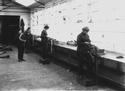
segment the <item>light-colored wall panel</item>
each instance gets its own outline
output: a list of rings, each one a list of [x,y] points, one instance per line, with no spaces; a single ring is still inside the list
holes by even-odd
[[[70,40],[76,40],[77,35],[81,32],[81,28],[86,25],[88,25],[90,29],[90,37],[93,43],[99,47],[104,49],[113,51],[120,52],[125,54],[125,45],[124,41],[125,37],[125,25],[124,27],[125,21],[125,13],[123,12],[125,7],[124,4],[124,0],[100,0],[69,0],[69,2],[66,2],[62,4],[57,5],[53,7],[51,6],[50,8],[44,9],[40,11],[32,13],[31,17],[32,29],[32,33],[38,35],[40,35],[43,28],[44,24],[48,24],[50,27],[49,31],[48,29],[48,34],[49,36],[58,40],[66,42]]]

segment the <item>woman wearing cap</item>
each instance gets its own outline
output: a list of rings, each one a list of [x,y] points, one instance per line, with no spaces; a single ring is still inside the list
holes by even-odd
[[[88,34],[89,30],[89,28],[88,27],[84,27],[83,29],[82,27],[82,31],[77,37],[77,51],[79,66],[78,70],[79,68],[78,73],[79,71],[79,78],[80,80],[84,78],[82,77],[86,77],[84,76],[89,77],[92,75],[92,69],[93,65],[90,53],[90,47],[91,49],[90,45],[91,47],[91,41]],[[86,85],[90,85],[88,84],[86,83]],[[87,70],[84,69],[85,67],[86,69]]]

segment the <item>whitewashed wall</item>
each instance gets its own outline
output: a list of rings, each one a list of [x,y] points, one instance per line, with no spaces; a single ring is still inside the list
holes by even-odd
[[[125,37],[125,15],[124,10],[125,6],[124,4],[124,0],[67,0],[67,2],[55,6],[50,8],[44,9],[40,11],[35,12],[31,14],[31,19],[32,33],[37,35],[41,35],[40,34],[43,28],[44,24],[48,24],[50,27],[50,29],[48,31],[49,36],[56,39],[61,41],[76,40],[76,37],[81,30],[82,27],[88,25],[90,29],[90,37],[93,43],[99,47],[102,48],[109,50],[114,51],[120,52],[125,54],[125,45],[124,41]],[[48,3],[51,5],[53,4]]]
[[[48,24],[50,27],[50,29],[48,31],[49,36],[56,39],[61,41],[65,41],[65,42],[69,40],[76,40],[76,36],[81,30],[81,26],[87,25],[86,24],[88,20],[88,5],[87,7],[88,0],[68,0],[70,1],[66,0],[68,1],[62,4],[57,5],[53,7],[49,8],[36,12],[32,13],[31,18],[32,32],[37,35],[41,35],[40,34],[43,28],[44,24]],[[50,3],[49,5],[51,5]]]
[[[125,40],[125,14],[124,10],[125,6],[124,4],[124,0],[91,0],[91,7],[90,5],[91,9],[90,8],[91,12],[91,15],[90,13],[93,22],[92,24],[93,26],[91,30],[92,30],[91,34],[89,35],[91,35],[91,39],[94,41],[96,41],[96,43],[99,47],[114,51],[125,53],[125,42],[124,44]]]

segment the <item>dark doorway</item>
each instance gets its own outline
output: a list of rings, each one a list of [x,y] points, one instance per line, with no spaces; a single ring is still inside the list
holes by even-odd
[[[8,44],[14,44],[15,43],[17,34],[19,30],[19,24],[20,16],[0,16],[0,36],[1,42]]]

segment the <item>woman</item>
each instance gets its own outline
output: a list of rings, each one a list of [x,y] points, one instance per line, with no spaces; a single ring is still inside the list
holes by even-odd
[[[40,60],[40,62],[44,64],[48,64],[49,63],[48,58],[48,42],[47,31],[49,28],[49,26],[47,25],[45,25],[40,37],[41,39],[42,53],[43,60]]]
[[[25,61],[23,58],[24,53],[25,43],[27,39],[27,31],[23,32],[22,30],[19,31],[18,42],[18,60],[19,62],[24,61]]]

